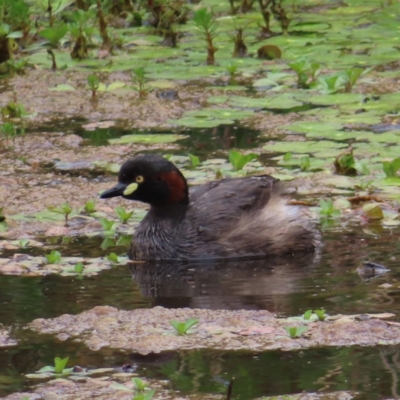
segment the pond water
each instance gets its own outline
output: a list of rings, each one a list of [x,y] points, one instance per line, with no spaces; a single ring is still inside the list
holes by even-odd
[[[138,370],[146,376],[172,380],[172,387],[186,393],[223,393],[231,377],[235,377],[235,399],[250,399],[258,396],[321,390],[352,390],[364,392],[365,398],[372,399],[395,395],[398,390],[398,347],[313,349],[297,352],[271,352],[257,353],[202,350],[163,354],[144,357],[106,349],[95,353],[72,341],[60,342],[48,337],[34,337],[19,329],[26,323],[37,317],[55,317],[65,313],[75,314],[98,305],[108,305],[124,309],[144,308],[154,306],[223,309],[267,309],[283,316],[299,315],[308,309],[324,308],[331,313],[400,312],[398,280],[400,276],[397,260],[400,252],[395,232],[387,232],[378,239],[367,235],[358,226],[325,233],[322,254],[318,257],[301,260],[251,261],[209,265],[193,268],[156,267],[142,271],[130,270],[126,267],[116,267],[94,276],[81,279],[55,276],[35,277],[0,276],[0,320],[6,324],[13,324],[22,341],[19,346],[0,350],[0,377],[7,375],[12,378],[7,384],[0,386],[0,395],[19,390],[27,384],[21,374],[31,372],[45,365],[51,365],[55,354],[72,357],[70,365],[82,365],[87,367],[118,366],[128,362],[137,366]],[[383,264],[391,270],[384,275],[366,281],[355,271],[364,260],[372,260]],[[80,247],[82,253],[101,254],[100,244],[92,240]],[[391,289],[379,287],[385,283],[392,284]]]
[[[260,353],[203,350],[142,356],[105,349],[94,352],[79,344],[71,341],[62,342],[46,336],[35,336],[22,329],[25,324],[36,318],[51,318],[66,313],[76,314],[99,305],[107,305],[123,309],[147,308],[157,305],[169,308],[246,309],[270,310],[280,316],[300,315],[307,310],[324,308],[328,314],[344,314],[386,312],[400,313],[400,269],[398,265],[400,250],[398,239],[400,228],[385,229],[380,226],[355,224],[335,225],[323,230],[323,247],[320,254],[302,258],[231,262],[181,267],[176,265],[150,266],[144,270],[139,268],[115,267],[90,277],[62,277],[55,275],[36,277],[0,276],[0,323],[12,326],[20,342],[18,346],[0,350],[0,396],[22,389],[29,384],[22,375],[53,364],[54,356],[70,357],[70,365],[79,365],[90,368],[120,366],[127,362],[136,366],[138,372],[145,376],[170,380],[172,387],[184,393],[225,393],[227,383],[235,376],[234,399],[251,399],[261,396],[294,393],[304,391],[323,391],[348,390],[361,392],[361,399],[375,399],[387,396],[398,398],[399,385],[399,347],[362,347],[318,349],[288,352],[272,351]],[[255,132],[235,127],[222,127],[203,131],[181,142],[187,152],[196,149],[196,154],[218,154],[218,150],[232,147],[245,148],[257,147],[262,141]],[[102,249],[102,238],[75,239],[62,245],[62,238],[53,238],[53,243],[58,240],[62,255],[90,257],[103,256],[111,251],[126,254],[126,246]],[[108,130],[78,133],[88,141],[87,145],[104,145],[109,138],[119,137],[125,132]],[[385,265],[390,271],[378,277],[367,278],[356,272],[365,260]],[[45,250],[25,249],[28,254],[43,255]]]

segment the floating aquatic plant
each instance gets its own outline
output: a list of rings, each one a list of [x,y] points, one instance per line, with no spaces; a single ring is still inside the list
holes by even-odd
[[[60,42],[68,32],[68,26],[64,24],[60,24],[57,26],[43,29],[38,32],[38,35],[47,40],[53,48],[58,48]]]
[[[242,169],[247,163],[256,159],[257,159],[258,155],[253,153],[247,154],[242,154],[239,152],[234,150],[230,150],[228,154],[228,157],[230,162],[236,171],[238,171]]]
[[[292,340],[293,339],[300,337],[307,331],[308,331],[309,327],[305,326],[291,327],[286,326],[284,328]]]
[[[326,319],[327,315],[326,316],[326,311],[322,309],[316,309],[318,310],[314,310],[314,315],[315,313],[320,321],[324,321]]]
[[[51,206],[47,207],[49,211],[64,215],[65,222],[65,226],[68,226],[68,221],[69,215],[73,212],[72,207],[71,207],[67,201],[59,206]]]
[[[149,385],[148,382],[145,381],[140,378],[136,377],[135,377],[133,378],[132,379],[133,384],[134,383],[136,390],[140,391],[144,391],[148,386]]]
[[[29,240],[27,239],[22,239],[18,241],[18,244],[20,248],[26,248],[26,247],[29,242]]]
[[[214,46],[213,42],[217,34],[218,26],[213,12],[205,7],[202,7],[195,11],[193,18],[193,22],[197,29],[199,29],[203,34],[206,42],[207,48],[207,52],[206,65],[215,65],[215,53],[217,50]]]
[[[192,319],[189,319],[184,322],[180,322],[173,320],[168,322],[170,322],[170,323],[175,329],[178,335],[183,335],[187,334],[188,330],[195,325],[199,323],[199,320],[194,318],[190,318]]]
[[[132,216],[134,212],[135,211],[126,211],[125,208],[121,207],[122,206],[117,206],[114,210],[120,220],[125,225]]]
[[[383,164],[383,170],[387,178],[395,177],[397,174],[397,172],[400,168],[400,157],[388,162],[390,161],[384,161]]]
[[[99,218],[99,221],[102,226],[103,230],[106,232],[113,231],[113,226],[114,228],[115,221],[106,219],[107,218]]]
[[[139,68],[134,68],[131,73],[131,78],[132,82],[137,86],[132,88],[139,93],[139,100],[143,100],[148,97],[147,96],[151,88],[147,86],[147,79],[145,67],[137,67]]]
[[[90,199],[92,200],[87,201],[84,206],[84,211],[89,214],[90,214],[96,211],[96,201],[94,199]]]
[[[54,360],[54,366],[46,366],[42,368],[38,371],[38,373],[51,372],[55,374],[63,374],[72,372],[73,368],[70,368],[66,369],[66,366],[69,360],[69,357],[63,358],[63,359],[59,357],[55,357]]]
[[[324,321],[325,320],[327,315],[326,314],[325,310],[321,309],[317,309],[319,310],[308,310],[303,314],[302,319],[305,321],[310,321],[310,322],[318,320],[320,321]]]
[[[58,251],[53,249],[50,253],[45,255],[46,258],[49,264],[57,264],[61,259],[61,253]]]
[[[352,176],[357,174],[357,171],[355,167],[355,161],[353,153],[353,149],[350,147],[351,148],[347,149],[338,155],[335,159],[334,163],[335,171],[337,174],[344,175],[348,175]]]
[[[190,160],[191,168],[193,169],[197,167],[200,163],[200,161],[199,157],[192,154],[188,154],[189,160]]]
[[[234,48],[233,52],[232,57],[242,58],[247,56],[247,47],[245,43],[244,42],[244,29],[243,27],[239,27],[237,28],[236,29],[236,34],[235,36],[231,36],[231,39],[234,43]]]
[[[329,218],[335,218],[339,216],[340,216],[340,210],[336,209],[333,204],[332,199],[326,199],[328,200],[321,199],[320,202],[320,208],[321,206],[320,214],[322,217]]]
[[[113,252],[111,252],[107,257],[106,255],[107,260],[114,263],[119,263],[119,258],[117,254]]]
[[[320,63],[311,61],[305,58],[302,58],[298,60],[290,63],[287,65],[296,73],[297,77],[297,87],[306,89],[310,87],[310,85],[314,83],[319,73],[320,67]]]
[[[79,273],[77,274],[82,274],[83,272],[84,267],[83,263],[79,262],[80,263],[75,264],[74,268],[74,272]]]
[[[98,90],[100,85],[100,81],[98,76],[94,74],[87,76],[87,82],[89,87],[91,91],[91,101],[95,101],[96,99],[96,94]]]

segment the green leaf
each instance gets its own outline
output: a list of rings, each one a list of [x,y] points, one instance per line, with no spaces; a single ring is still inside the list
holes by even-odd
[[[179,336],[180,335],[184,335],[185,333],[185,329],[184,331],[185,323],[183,322],[181,322],[173,320],[168,322],[170,322],[170,323],[175,329]]]
[[[150,400],[154,397],[155,391],[156,390],[152,389],[145,392],[143,392],[136,394],[135,395],[132,400]]]
[[[370,203],[363,205],[362,209],[368,217],[369,219],[376,220],[380,220],[384,218],[384,216],[382,208],[380,204],[378,203]]]
[[[60,261],[61,257],[61,253],[53,249],[50,254],[46,254],[45,256],[48,262],[48,263],[52,264],[56,264]]]
[[[284,328],[292,339],[299,337],[309,329],[309,327],[305,326],[301,326],[297,327],[284,327]]]
[[[168,143],[172,143],[185,138],[186,137],[182,135],[168,134],[134,134],[130,135],[126,135],[121,137],[122,138],[110,139],[109,142],[111,144],[125,144],[134,143],[153,144]]]
[[[305,171],[309,169],[311,164],[310,159],[308,156],[302,156],[300,160],[300,167],[302,171]]]
[[[114,210],[116,213],[118,217],[123,224],[126,224],[129,219],[130,219],[134,212],[134,211],[127,212],[123,207],[119,206],[117,206]]]
[[[19,240],[19,242],[18,242],[20,247],[23,248],[27,247],[26,246],[29,242],[29,240],[25,239],[21,239],[23,240]]]
[[[193,326],[199,323],[199,320],[194,318],[186,320],[184,326],[185,332],[186,332]]]
[[[56,374],[62,374],[69,360],[69,357],[62,359],[59,357],[55,357],[54,361],[55,365],[55,369],[54,370]]]
[[[113,252],[111,252],[106,258],[110,261],[116,263],[120,262],[119,261],[119,258],[117,254]]]
[[[176,320],[169,321],[170,323],[175,329],[179,336],[180,335],[185,335],[190,328],[199,322],[199,321],[200,320],[192,318],[194,319],[189,319],[184,322],[174,321]]]
[[[60,84],[55,87],[51,88],[49,88],[49,91],[75,91],[75,89],[72,85],[66,84]]]
[[[100,218],[99,221],[102,226],[104,231],[108,231],[112,230],[112,228],[115,222],[111,220],[107,220],[106,218]]]
[[[46,39],[54,45],[58,45],[56,44],[65,36],[68,31],[68,26],[66,25],[61,25],[61,26],[49,28],[44,29],[38,32],[39,36],[40,36]]]
[[[149,384],[140,378],[136,377],[135,377],[131,379],[135,385],[136,389],[139,391],[143,391],[148,385]]]
[[[93,198],[92,200],[87,201],[84,206],[84,210],[88,213],[92,213],[96,211],[96,202]]]
[[[229,160],[233,167],[234,167],[235,171],[239,171],[240,170],[249,162],[257,158],[259,156],[256,154],[252,153],[245,155],[242,154],[237,151],[234,150],[230,150],[228,154]]]
[[[200,164],[200,160],[199,157],[192,154],[188,154],[189,159],[191,163],[191,167],[194,168],[195,168]]]
[[[309,320],[312,314],[312,310],[307,310],[303,315],[303,319],[305,320]]]
[[[400,158],[396,158],[390,162],[386,161],[383,162],[383,169],[386,175],[386,177],[395,177],[397,173],[397,172],[400,168]]]
[[[54,373],[55,371],[55,367],[53,366],[46,366],[44,367],[43,367],[37,371],[39,373],[50,372]]]
[[[292,154],[293,153],[289,152],[287,153],[283,156],[283,160],[286,161],[290,161],[292,158]]]
[[[326,318],[326,311],[321,309],[319,310],[314,310],[314,312],[317,316],[320,321],[324,321]]]
[[[83,271],[84,267],[83,263],[80,262],[80,263],[75,264],[74,268],[74,272],[81,274]]]

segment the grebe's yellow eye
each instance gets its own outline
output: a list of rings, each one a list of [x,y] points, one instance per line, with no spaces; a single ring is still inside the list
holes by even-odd
[[[137,176],[135,180],[137,184],[138,182],[139,184],[144,182],[144,177],[140,175],[138,176]]]

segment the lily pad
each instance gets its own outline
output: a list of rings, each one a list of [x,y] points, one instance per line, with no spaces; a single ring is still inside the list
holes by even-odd
[[[304,154],[312,153],[316,153],[325,150],[337,150],[342,148],[347,147],[347,144],[343,144],[330,141],[305,141],[285,142],[281,142],[269,143],[263,147],[264,150],[278,152],[282,152],[286,153],[288,152]],[[332,153],[329,155],[332,156]]]
[[[49,88],[49,91],[73,91],[77,90],[71,85],[67,84],[60,84],[55,87],[51,88]]]
[[[335,93],[337,94],[319,95],[313,95],[308,98],[308,103],[318,105],[335,105],[348,104],[352,104],[356,103],[361,104],[363,99],[362,95],[354,93]]]
[[[187,137],[183,135],[169,134],[129,134],[131,135],[126,135],[119,138],[109,139],[109,144],[123,144],[134,143],[151,144],[168,143],[172,143],[183,139]]]

